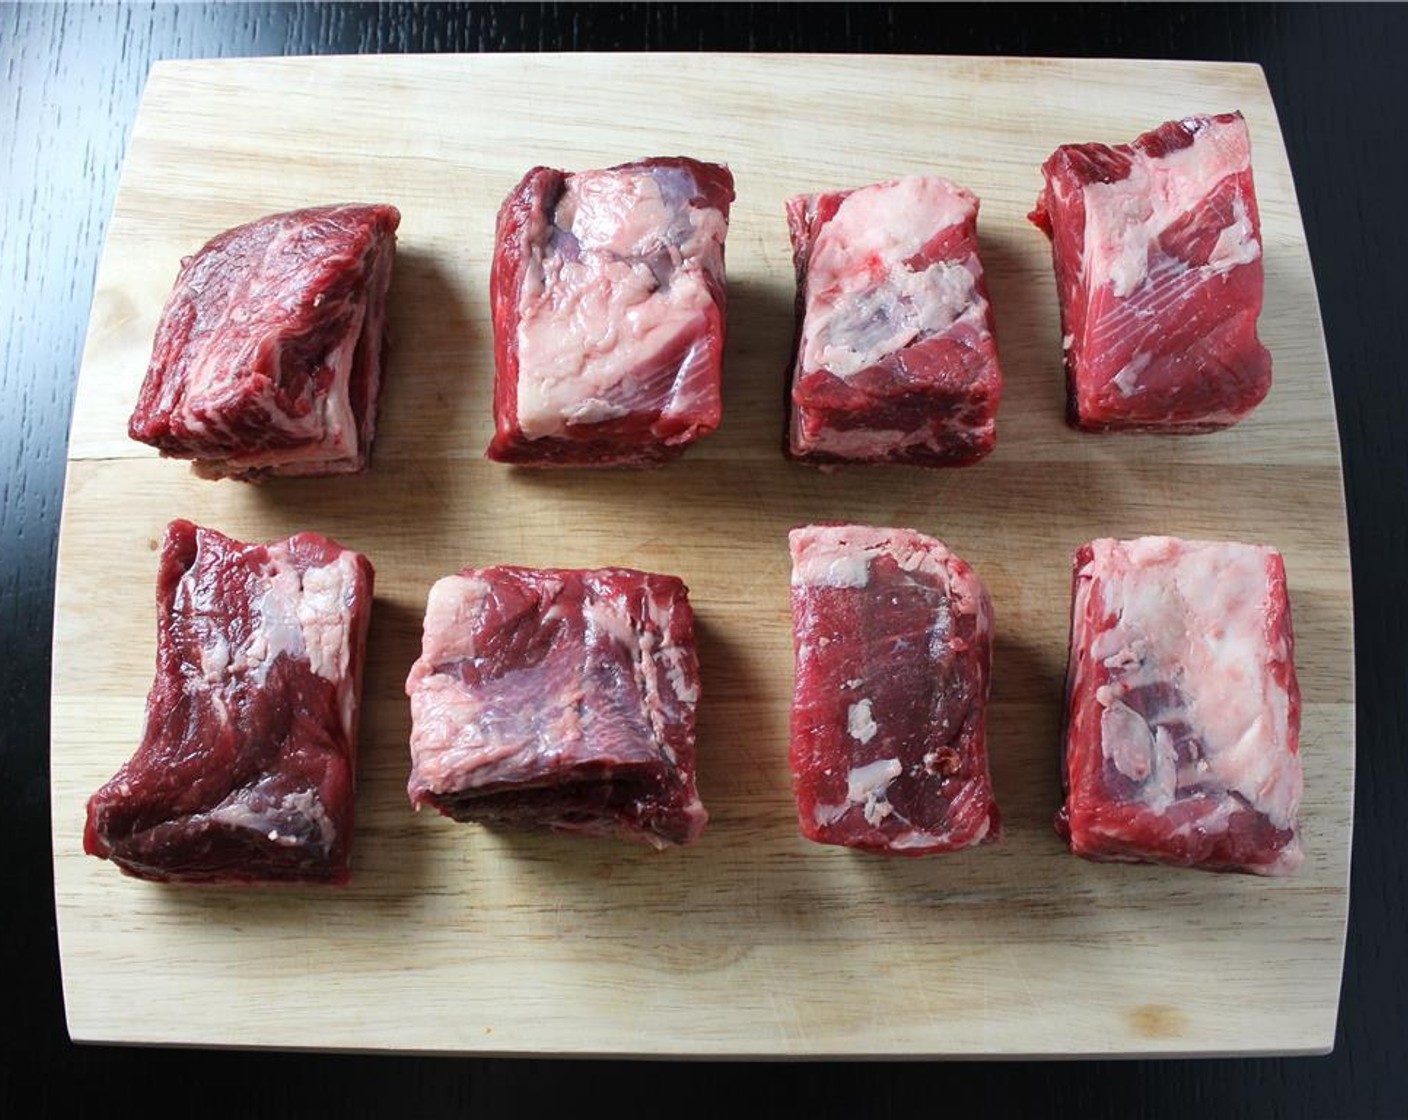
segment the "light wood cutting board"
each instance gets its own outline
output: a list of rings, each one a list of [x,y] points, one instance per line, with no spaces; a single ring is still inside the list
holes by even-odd
[[[219,1045],[535,1053],[722,1055],[1046,1055],[1327,1051],[1333,1042],[1346,918],[1354,751],[1351,590],[1336,427],[1311,266],[1275,112],[1260,69],[1245,65],[1047,60],[695,55],[293,58],[157,64],[138,116],[98,279],[72,430],[55,617],[52,785],[57,906],[69,1027],[75,1039]],[[154,661],[155,548],[166,522],[177,515],[258,540],[314,528],[370,555],[379,573],[363,719],[353,884],[347,889],[176,889],[135,882],[80,851],[85,800],[135,748]],[[1082,862],[1053,835],[1071,551],[1088,537],[1148,533],[1268,541],[1287,555],[1305,703],[1305,869],[1291,881]],[[630,565],[682,575],[701,621],[700,789],[713,819],[697,848],[659,854],[607,842],[496,834],[408,808],[408,707],[403,692],[429,584],[463,564]],[[497,205],[531,164],[581,168],[676,152],[730,163],[739,192],[727,245],[730,286],[725,426],[678,462],[656,473],[519,472],[486,462],[492,373],[488,273]],[[791,658],[786,529],[820,518],[914,527],[947,540],[988,582],[998,619],[989,745],[1008,836],[999,846],[919,861],[891,861],[809,844],[798,836],[786,762]],[[1275,388],[1252,418],[1227,433],[1183,439],[1079,435],[1065,427],[1056,299],[1045,238],[1027,223],[1043,158],[1062,141],[1123,141],[1170,117],[1237,108],[1249,118],[1262,216],[1267,284],[1262,333],[1275,359]],[[390,316],[394,338],[373,467],[365,477],[246,485],[202,482],[124,435],[160,310],[181,258],[227,227],[273,211],[343,200],[394,202],[404,214]],[[858,469],[826,475],[781,460],[782,385],[792,333],[793,277],[781,203],[788,195],[922,171],[941,172],[974,190],[1007,381],[996,454],[969,470]]]

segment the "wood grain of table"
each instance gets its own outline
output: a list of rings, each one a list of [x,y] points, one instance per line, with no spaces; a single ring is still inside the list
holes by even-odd
[[[1407,888],[1400,807],[1407,792],[1405,608],[1397,585],[1408,562],[1408,401],[1401,387],[1406,338],[1399,271],[1408,251],[1400,209],[1408,86],[1398,57],[1408,29],[1404,9],[1302,6],[1099,8],[792,6],[72,6],[25,5],[0,8],[0,72],[11,112],[0,106],[6,188],[0,192],[0,347],[0,821],[14,903],[0,920],[6,959],[16,977],[0,1075],[0,1109],[70,1113],[101,1100],[112,1111],[147,1099],[155,1082],[170,1101],[226,1081],[273,1086],[290,1113],[342,1106],[413,1114],[540,1105],[618,1091],[692,1093],[719,1106],[736,1099],[747,1068],[190,1052],[74,1047],[65,1039],[53,929],[46,760],[54,549],[67,422],[95,267],[138,97],[150,62],[161,57],[384,51],[595,49],[840,50],[1206,58],[1257,61],[1265,67],[1297,181],[1336,383],[1354,561],[1359,711],[1356,837],[1350,934],[1337,1050],[1326,1059],[974,1065],[766,1067],[766,1089],[792,1104],[882,1112],[928,1106],[939,1084],[946,1100],[1024,1114],[1213,1115],[1394,1116],[1408,1109],[1402,936]],[[213,1105],[212,1115],[242,1111],[232,1097]]]

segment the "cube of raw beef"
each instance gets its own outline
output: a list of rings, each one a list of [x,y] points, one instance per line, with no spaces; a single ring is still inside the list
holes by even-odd
[[[724,244],[734,187],[728,168],[685,158],[654,158],[606,169],[571,173],[540,167],[529,172],[505,201],[499,213],[491,285],[497,373],[494,404],[496,433],[486,453],[493,460],[533,466],[651,466],[679,455],[689,443],[715,430],[721,421],[721,370],[725,325]]]
[[[910,530],[819,524],[791,531],[791,592],[796,660],[790,756],[801,831],[812,840],[907,857],[954,850],[1000,838],[1000,820],[989,777],[985,732],[993,627],[990,598],[975,571],[941,542]]]
[[[1128,541],[1095,539],[1076,553],[1063,770],[1067,794],[1056,823],[1074,853],[1097,860],[1138,861],[1272,875],[1293,873],[1303,860],[1296,824],[1303,779],[1299,755],[1300,698],[1294,666],[1294,642],[1283,559],[1270,547],[1149,537]]]
[[[158,629],[157,672],[147,700],[145,733],[136,754],[88,802],[85,850],[142,879],[189,883],[346,882],[353,834],[356,746],[364,653],[373,595],[373,569],[365,557],[312,532],[267,545],[245,543],[179,519],[169,524],[162,547],[157,589]]]
[[[386,299],[392,271],[399,211],[388,205],[345,204],[272,215],[221,234],[184,262],[158,325],[153,353],[129,427],[130,437],[158,448],[165,456],[193,460],[196,474],[254,481],[272,475],[326,475],[364,470],[375,433],[385,342]]]
[[[861,462],[936,466],[969,464],[991,452],[995,442],[995,417],[1003,390],[992,317],[976,240],[977,198],[941,177],[913,177],[852,190],[791,198],[786,207],[797,276],[797,350],[792,374],[787,451],[792,458],[818,463]]]
[[[1171,121],[1125,145],[1080,144],[1060,147],[1042,166],[1047,183],[1030,218],[1051,237],[1060,300],[1070,422],[1081,429],[1197,433],[1226,427],[1245,417],[1268,394],[1272,362],[1255,329],[1263,298],[1262,249],[1247,127],[1240,113]]]
[[[412,710],[410,797],[415,806],[431,805],[455,820],[620,837],[660,847],[694,842],[708,819],[695,786],[695,712],[700,686],[688,591],[678,578],[625,569],[566,570],[493,567],[466,570],[436,582],[429,596],[421,653],[406,682]]]

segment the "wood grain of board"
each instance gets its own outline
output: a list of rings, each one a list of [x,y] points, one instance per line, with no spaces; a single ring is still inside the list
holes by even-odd
[[[69,1030],[77,1040],[501,1053],[732,1055],[1030,1055],[1321,1052],[1333,1042],[1348,898],[1354,727],[1350,580],[1336,427],[1311,266],[1273,106],[1260,70],[1247,65],[1003,59],[706,55],[291,58],[157,64],[137,119],[98,279],[72,430],[58,572],[51,770],[57,908]],[[177,889],[136,882],[80,851],[84,801],[133,751],[153,665],[155,542],[175,515],[251,539],[315,528],[369,554],[378,570],[363,719],[353,884],[345,890]],[[1265,541],[1286,553],[1305,702],[1305,869],[1290,881],[1087,863],[1068,856],[1052,832],[1071,551],[1089,537],[1156,532]],[[606,842],[494,833],[411,811],[405,798],[409,714],[403,691],[429,584],[461,566],[494,562],[571,566],[623,564],[680,574],[690,586],[701,629],[700,790],[713,819],[697,848],[658,854]],[[497,205],[529,165],[587,167],[676,152],[729,162],[739,188],[727,245],[730,290],[724,427],[674,465],[649,473],[511,471],[480,458],[492,430],[488,270]],[[998,615],[989,746],[1008,835],[998,847],[898,863],[808,844],[797,833],[785,761],[791,663],[785,530],[818,518],[911,526],[943,537],[984,575]],[[1252,418],[1224,434],[1184,438],[1077,435],[1064,425],[1057,309],[1046,240],[1026,222],[1044,157],[1062,141],[1122,141],[1169,117],[1237,108],[1248,116],[1268,276],[1261,332],[1275,359],[1275,387]],[[390,315],[393,340],[373,469],[357,479],[210,484],[126,438],[125,428],[177,262],[223,228],[279,209],[349,199],[394,202],[404,213]],[[789,195],[920,171],[943,172],[982,197],[980,231],[1007,380],[996,454],[966,471],[848,470],[826,475],[781,460],[782,384],[792,332],[793,274],[781,202]]]

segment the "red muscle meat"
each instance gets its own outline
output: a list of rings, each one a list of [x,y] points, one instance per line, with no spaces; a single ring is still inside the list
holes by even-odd
[[[373,591],[373,569],[364,557],[314,533],[302,533],[270,545],[246,544],[185,521],[173,521],[163,540],[157,589],[158,665],[147,703],[145,734],[136,753],[89,801],[84,849],[143,879],[186,883],[346,882],[353,831],[355,766],[362,669]]]
[[[989,776],[985,731],[993,626],[990,598],[976,573],[941,542],[911,530],[825,524],[791,532],[793,621],[796,661],[790,756],[801,831],[811,840],[907,857],[954,850],[1000,838],[1000,819]]]
[[[534,466],[654,466],[680,454],[688,444],[718,428],[722,414],[721,371],[725,326],[724,244],[734,187],[728,168],[685,158],[654,158],[606,169],[571,173],[540,167],[529,172],[505,201],[499,213],[491,285],[496,364],[495,435],[486,453],[491,460]]]
[[[152,357],[129,427],[130,437],[158,448],[166,456],[191,460],[198,475],[255,481],[272,475],[326,475],[364,470],[375,433],[385,342],[386,298],[392,271],[399,212],[392,206],[344,204],[273,215],[222,233],[184,262],[159,323]]]
[[[1070,422],[1081,429],[1197,433],[1226,427],[1245,417],[1266,396],[1271,384],[1271,358],[1255,331],[1263,300],[1262,248],[1247,126],[1239,113],[1171,121],[1125,145],[1080,144],[1060,147],[1042,166],[1047,183],[1030,218],[1050,236],[1060,299]]]
[[[797,345],[791,380],[787,454],[814,463],[867,462],[938,466],[970,464],[993,450],[1002,383],[993,323],[976,237],[978,199],[941,177],[912,177],[853,190],[792,198],[786,206],[797,277]]]
[[[661,847],[694,842],[708,819],[695,788],[695,711],[699,695],[699,674],[687,588],[675,577],[617,568],[576,570],[495,567],[465,570],[436,582],[429,596],[421,654],[405,685],[412,707],[410,799],[415,806],[431,805],[456,820],[618,837]]]
[[[1294,643],[1283,558],[1270,547],[1149,537],[1130,541],[1094,540],[1076,553],[1063,767],[1067,796],[1055,824],[1075,853],[1096,860],[1137,861],[1271,875],[1293,874],[1303,860],[1296,824],[1303,779],[1299,754],[1300,700],[1294,665]]]

